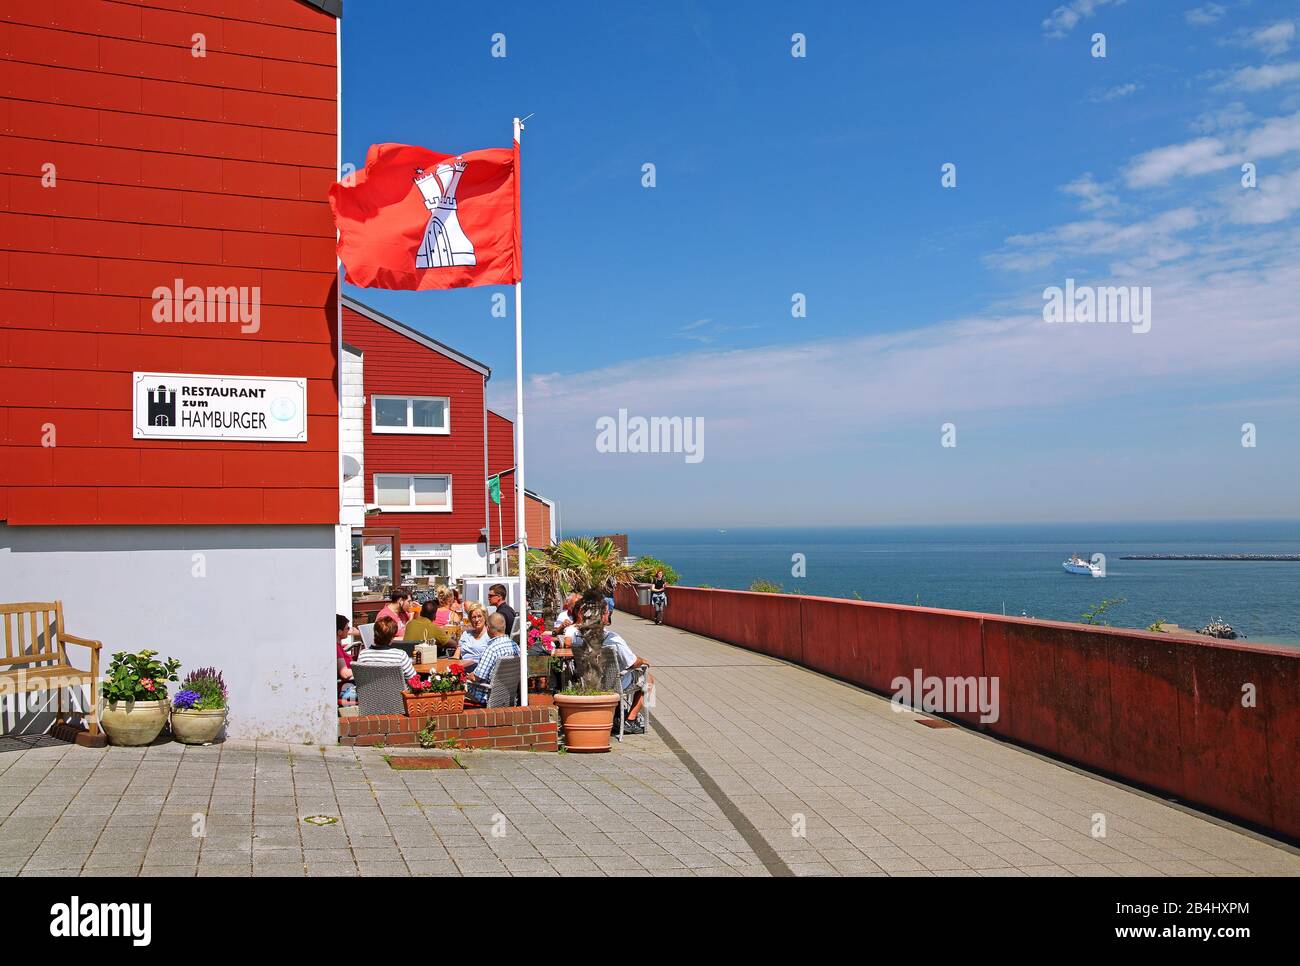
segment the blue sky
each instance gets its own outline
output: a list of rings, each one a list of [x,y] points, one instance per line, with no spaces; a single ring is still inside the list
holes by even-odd
[[[400,141],[449,152],[509,144],[511,116],[535,113],[522,142],[528,483],[561,503],[566,528],[1268,518],[1300,515],[1300,10],[1294,2],[1105,2],[966,4],[585,3],[464,5],[434,31],[427,3],[351,0],[344,15],[344,159],[360,165],[371,142]],[[491,402],[513,412],[513,321],[490,316],[494,287],[435,293],[350,292],[492,366]],[[1152,329],[1043,322],[1043,290],[1066,282],[1151,288]],[[681,454],[598,452],[596,420],[618,413],[703,419],[704,459],[688,464]],[[956,164],[957,187],[941,188],[940,165]],[[956,447],[940,446],[942,424],[956,425]],[[1257,188],[1242,187],[1244,162],[1256,165]],[[790,56],[794,33],[805,34],[807,57]],[[494,33],[505,34],[507,57],[491,57]],[[807,317],[791,317],[794,293],[806,296]],[[1106,57],[1092,57],[1093,33],[1105,33]],[[1245,422],[1256,425],[1257,446],[1240,445]],[[642,187],[643,164],[655,164],[656,187]]]

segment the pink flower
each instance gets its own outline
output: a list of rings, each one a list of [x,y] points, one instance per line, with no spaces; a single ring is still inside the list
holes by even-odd
[[[151,692],[156,690],[155,684],[153,678],[141,678],[140,683],[142,687]]]

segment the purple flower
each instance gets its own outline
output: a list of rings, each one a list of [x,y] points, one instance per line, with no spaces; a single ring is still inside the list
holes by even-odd
[[[172,703],[174,708],[184,710],[192,709],[202,696],[197,691],[187,690],[181,690],[174,698]]]

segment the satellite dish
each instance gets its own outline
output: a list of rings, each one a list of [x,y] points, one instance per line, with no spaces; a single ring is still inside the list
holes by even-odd
[[[344,454],[342,463],[343,477],[345,481],[356,477],[361,471],[361,464],[354,456]]]

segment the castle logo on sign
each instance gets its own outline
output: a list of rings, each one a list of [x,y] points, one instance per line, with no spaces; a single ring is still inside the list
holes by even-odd
[[[133,376],[133,437],[139,439],[160,439],[189,440],[210,439],[301,442],[307,440],[306,399],[306,380],[301,378],[252,377],[136,372]]]

